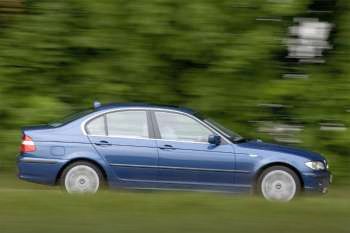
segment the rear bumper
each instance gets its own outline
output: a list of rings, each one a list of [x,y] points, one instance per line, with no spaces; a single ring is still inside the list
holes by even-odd
[[[67,162],[66,160],[58,159],[31,157],[20,155],[17,158],[18,178],[28,181],[36,183],[52,185],[56,184],[56,179],[59,172],[63,166]]]
[[[306,173],[302,174],[304,183],[304,188],[305,192],[314,193],[327,193],[329,185],[332,183],[333,176],[332,176],[331,172],[327,171],[314,171],[316,172]]]

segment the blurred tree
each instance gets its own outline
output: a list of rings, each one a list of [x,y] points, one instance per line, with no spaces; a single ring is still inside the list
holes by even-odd
[[[10,15],[15,14],[13,13],[23,12],[24,7],[23,2],[22,0],[1,0],[0,3],[0,15]]]

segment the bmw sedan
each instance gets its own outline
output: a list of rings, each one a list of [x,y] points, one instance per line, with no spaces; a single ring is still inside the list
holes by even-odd
[[[257,193],[269,200],[288,201],[303,192],[325,193],[331,179],[327,161],[319,154],[304,150],[266,143],[258,140],[248,140],[229,130],[212,120],[206,118],[187,108],[141,104],[117,104],[101,105],[97,102],[94,108],[75,115],[57,123],[23,128],[21,151],[17,161],[20,179],[50,185],[60,185],[69,193],[94,193],[104,186],[115,188],[204,190]]]

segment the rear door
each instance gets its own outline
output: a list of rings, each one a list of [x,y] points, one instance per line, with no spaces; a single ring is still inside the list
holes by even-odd
[[[207,142],[210,134],[216,134],[196,119],[180,113],[161,111],[155,111],[153,117],[155,128],[159,138],[157,141],[159,156],[158,164],[159,168],[159,181],[166,185],[174,187],[195,188],[222,187],[234,185],[234,167],[235,158],[232,145],[226,142],[222,139],[221,145],[212,145]]]
[[[149,124],[150,120],[149,113],[144,110],[120,110],[118,111],[110,112],[93,119],[86,124],[86,131],[91,141],[96,149],[113,168],[115,173],[119,179],[133,181],[152,181],[156,180],[157,170],[157,162],[158,156],[156,142],[151,139],[153,130]]]

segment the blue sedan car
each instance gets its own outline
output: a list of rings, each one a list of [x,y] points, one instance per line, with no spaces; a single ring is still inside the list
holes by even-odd
[[[258,140],[247,140],[210,119],[205,118],[190,109],[142,104],[116,104],[102,105],[98,104],[95,108],[78,114],[59,123],[24,128],[21,150],[18,160],[19,177],[28,181],[51,185],[60,184],[70,193],[96,193],[102,186],[147,189],[185,189],[259,193],[268,200],[289,201],[302,192],[325,192],[330,182],[330,174],[325,158],[316,153],[294,148],[265,143]]]

